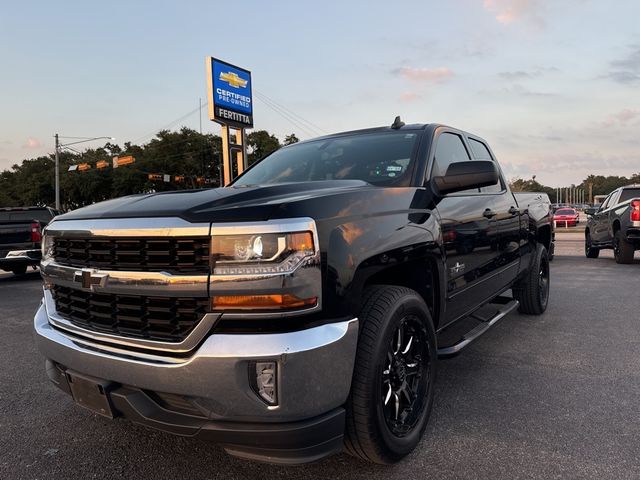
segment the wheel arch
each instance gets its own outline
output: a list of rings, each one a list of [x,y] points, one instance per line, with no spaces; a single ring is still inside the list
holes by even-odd
[[[621,224],[620,220],[616,218],[613,222],[612,225],[612,230],[614,234],[621,229]]]
[[[545,247],[549,253],[551,251],[550,247],[552,238],[551,227],[550,225],[544,225],[539,228],[537,234],[537,238],[538,242],[545,246]]]
[[[437,257],[429,255],[401,262],[390,262],[374,270],[366,268],[367,261],[356,273],[356,277],[359,277],[360,293],[366,288],[373,285],[389,285],[406,287],[416,291],[426,303],[432,317],[434,328],[438,328],[439,321],[442,317],[444,305],[442,301],[443,293],[443,269]],[[385,260],[385,254],[376,256]]]

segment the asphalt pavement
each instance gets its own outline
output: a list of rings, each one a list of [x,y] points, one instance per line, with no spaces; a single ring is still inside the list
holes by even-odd
[[[32,337],[32,316],[40,301],[41,283],[37,272],[20,277],[0,273],[0,434],[0,479],[49,479],[127,478],[144,479],[316,479],[482,479],[549,478],[640,479],[640,341],[638,310],[640,306],[640,255],[634,265],[617,265],[608,251],[598,259],[585,259],[581,233],[560,233],[552,269],[552,288],[549,308],[541,318],[511,314],[455,358],[439,362],[436,398],[431,420],[419,448],[405,460],[391,467],[370,465],[343,454],[303,467],[272,466],[236,459],[225,454],[219,447],[139,427],[125,420],[109,421],[76,406],[46,379],[43,359],[36,351]]]

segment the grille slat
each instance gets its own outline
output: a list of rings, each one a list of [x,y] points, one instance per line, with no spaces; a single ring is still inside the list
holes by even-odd
[[[97,238],[77,239],[54,238],[54,258],[58,264],[79,267],[103,268],[114,270],[153,271],[166,271],[173,274],[209,274],[209,237],[179,238],[171,237],[142,239],[120,238],[95,239]]]
[[[112,334],[153,340],[177,342],[182,341],[200,321],[206,312],[209,298],[152,297],[121,295],[86,292],[56,285],[51,288],[57,311],[60,316],[83,328]]]

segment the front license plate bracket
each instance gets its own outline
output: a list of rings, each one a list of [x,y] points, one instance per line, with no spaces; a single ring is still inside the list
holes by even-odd
[[[109,397],[111,382],[89,378],[67,371],[66,376],[74,401],[79,405],[107,418],[114,419],[114,414]]]

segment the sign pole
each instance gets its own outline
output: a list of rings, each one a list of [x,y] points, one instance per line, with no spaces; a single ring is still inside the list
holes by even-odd
[[[222,143],[223,183],[222,187],[228,185],[231,181],[231,163],[229,135],[229,126],[222,124]]]
[[[59,136],[56,132],[55,137],[55,207],[58,212],[60,212],[61,205],[60,204],[60,196],[59,173]]]
[[[236,149],[236,153],[237,171],[239,176],[246,168],[246,164],[244,152],[245,149],[244,144],[244,129],[237,129],[236,132],[236,137],[235,141]]]

